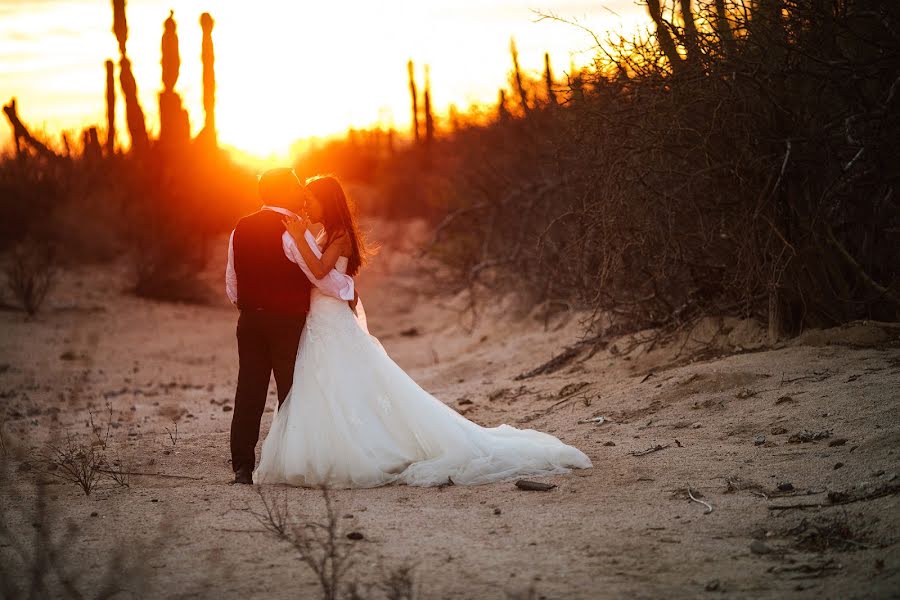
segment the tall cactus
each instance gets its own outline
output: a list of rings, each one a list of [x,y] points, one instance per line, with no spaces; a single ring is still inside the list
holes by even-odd
[[[506,91],[501,88],[498,95],[498,117],[500,121],[505,121],[509,119],[510,115],[509,110],[507,104]]]
[[[215,58],[212,37],[214,21],[209,13],[203,13],[200,18],[200,24],[203,32],[202,41],[201,56],[203,67],[202,77],[203,87],[203,103],[205,114],[205,120],[204,127],[199,137],[215,147],[217,138],[215,119],[215,99],[216,85],[214,67]]]
[[[545,51],[544,56],[544,79],[548,103],[550,106],[554,106],[558,104],[556,94],[553,88],[553,78],[551,68],[549,53]]]
[[[179,45],[177,33],[177,26],[174,19],[174,11],[170,10],[169,16],[164,22],[164,31],[161,42],[161,55],[162,79],[165,91],[173,91],[179,75],[180,69],[180,64]]]
[[[430,147],[434,138],[434,121],[431,102],[430,79],[430,69],[427,64],[425,67],[425,84],[424,97],[425,141],[426,145]]]
[[[413,61],[410,59],[407,66],[408,70],[409,85],[411,97],[412,109],[412,126],[415,142],[418,143],[420,138],[418,115],[418,105],[417,90],[415,82],[414,67]]]
[[[83,152],[82,156],[87,160],[96,161],[102,156],[97,128],[92,126],[83,130],[82,135],[82,144]],[[68,149],[68,142],[65,143]]]
[[[459,111],[456,104],[450,104],[448,111],[448,120],[450,125],[450,129],[453,133],[457,133],[460,129],[460,122]]]
[[[177,26],[174,19],[174,12],[170,10],[170,14],[164,23],[164,31],[161,42],[161,61],[163,90],[159,95],[160,125],[160,141],[164,147],[170,148],[174,146],[183,147],[190,140],[190,127],[187,113],[182,106],[182,101],[178,93],[174,90],[180,70],[180,60],[177,30]]]
[[[510,43],[510,51],[513,64],[515,84],[523,111],[526,115],[530,112],[530,108],[518,59],[518,52],[514,37],[511,38]]]
[[[120,52],[120,83],[125,101],[126,121],[129,131],[132,149],[141,153],[149,147],[149,140],[146,129],[144,114],[139,102],[137,94],[136,82],[131,70],[131,63],[127,57],[126,46],[128,31],[125,8],[126,0],[111,0],[113,11],[113,32],[117,39]]]
[[[106,94],[107,116],[107,134],[105,144],[105,151],[107,156],[113,156],[115,152],[115,138],[116,134],[115,119],[115,79],[114,64],[112,60],[105,60],[106,76]]]
[[[149,148],[149,139],[146,129],[143,111],[138,100],[136,82],[132,72],[130,60],[123,55],[120,59],[120,83],[125,101],[126,119],[130,137],[132,149],[137,152],[143,152]]]
[[[113,32],[118,42],[120,54],[123,58],[126,54],[126,43],[128,35],[128,31],[125,8],[125,0],[112,0],[113,16]]]

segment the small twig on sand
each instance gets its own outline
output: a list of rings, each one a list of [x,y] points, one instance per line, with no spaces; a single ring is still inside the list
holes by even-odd
[[[548,491],[558,486],[551,484],[526,480],[518,480],[514,484],[520,489],[530,491]]]
[[[631,451],[629,454],[636,457],[646,455],[655,452],[668,448],[671,444],[661,445],[657,444],[657,445],[642,451]]]
[[[828,505],[820,504],[804,504],[799,504],[782,505],[774,506],[776,505],[768,506],[768,510],[784,510],[795,509],[818,508],[822,508]]]
[[[167,478],[182,479],[195,480],[199,481],[204,479],[204,477],[187,476],[161,473],[142,472],[122,471],[115,471],[100,469],[98,469],[98,472],[109,474],[142,476],[147,476]]]
[[[641,380],[640,382],[641,384],[645,383],[648,379],[654,375],[654,373],[653,372],[648,372]]]
[[[714,511],[712,505],[702,500],[700,500],[694,496],[691,489],[690,484],[688,484],[687,489],[688,495],[691,501],[699,503],[707,507],[703,514],[709,514]]]
[[[606,418],[602,416],[595,417],[584,419],[579,419],[576,423],[581,424],[593,423],[598,425],[606,422]]]
[[[267,534],[270,532],[265,529],[248,529],[226,528],[215,528],[216,531],[224,532],[243,533],[262,533]]]

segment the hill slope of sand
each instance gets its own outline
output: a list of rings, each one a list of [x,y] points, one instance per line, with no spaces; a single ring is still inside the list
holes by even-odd
[[[417,277],[409,246],[387,245],[360,282],[372,329],[392,356],[424,387],[474,421],[490,426],[505,423],[547,431],[587,452],[595,468],[548,480],[558,486],[549,492],[522,492],[511,483],[434,489],[399,487],[333,492],[343,531],[361,533],[350,578],[372,585],[397,565],[412,563],[421,598],[545,598],[650,597],[891,597],[900,587],[899,549],[900,331],[895,325],[859,323],[835,330],[810,332],[773,350],[762,350],[759,328],[740,322],[704,324],[684,343],[623,355],[629,340],[615,341],[589,358],[584,351],[555,372],[516,380],[579,339],[578,315],[556,315],[547,322],[508,302],[488,303],[475,323],[455,311],[460,299],[435,299]],[[235,313],[224,301],[204,307],[155,303],[128,296],[124,270],[88,268],[66,272],[41,316],[27,323],[19,313],[0,313],[0,410],[9,484],[2,491],[3,520],[13,533],[0,544],[4,564],[21,564],[16,543],[29,555],[38,529],[62,539],[71,520],[78,528],[60,552],[60,562],[78,575],[80,589],[96,590],[112,557],[124,550],[138,569],[128,585],[147,596],[287,598],[317,594],[317,581],[290,546],[269,536],[252,514],[262,507],[256,489],[229,485],[228,433],[236,372]],[[136,473],[125,488],[103,480],[88,498],[75,486],[41,472],[42,443],[65,431],[85,435],[90,411],[101,423],[107,400],[113,408],[109,452]],[[278,489],[298,516],[320,520],[324,504],[317,490]],[[689,355],[712,336],[723,356],[690,362]],[[39,489],[51,511],[42,526],[34,512]],[[264,432],[275,402],[273,387]],[[208,276],[219,287],[218,268]],[[603,416],[604,423],[579,422]]]

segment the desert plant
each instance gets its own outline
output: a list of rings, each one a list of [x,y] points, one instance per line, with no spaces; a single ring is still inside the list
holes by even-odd
[[[284,492],[279,498],[258,486],[257,490],[263,509],[252,513],[257,520],[270,534],[288,543],[296,550],[303,561],[316,577],[325,600],[336,600],[344,590],[356,589],[347,580],[352,567],[355,550],[354,544],[348,540],[342,527],[339,513],[335,507],[330,491],[327,486],[321,486],[320,490],[325,506],[324,521],[300,521],[290,512]]]
[[[173,419],[172,422],[172,428],[164,427],[167,434],[173,447],[177,446],[178,438],[178,424],[177,420]]]
[[[29,315],[34,315],[39,311],[56,278],[57,270],[53,246],[47,243],[40,243],[32,241],[21,244],[11,253],[6,268],[7,285],[13,296]]]
[[[513,37],[510,41],[510,51],[513,67],[512,75],[516,90],[518,94],[521,107],[523,111],[526,115],[530,112],[530,108],[528,94],[526,90],[526,86],[520,66],[517,46]]]
[[[208,261],[209,241],[185,215],[176,213],[177,206],[165,206],[150,197],[142,206],[136,206],[130,219],[132,230],[130,259],[134,284],[134,293],[138,296],[155,300],[198,303],[206,300],[206,289],[199,278]],[[179,194],[167,194],[173,203],[181,199]],[[167,193],[160,190],[161,196]]]
[[[120,53],[120,83],[125,102],[126,120],[131,140],[132,151],[145,152],[149,147],[149,138],[146,128],[144,114],[138,99],[137,84],[132,72],[131,65],[126,52],[128,33],[126,6],[125,0],[112,0],[113,16],[113,32],[117,40]]]
[[[450,267],[457,290],[483,284],[522,290],[529,301],[563,303],[590,311],[592,333],[688,329],[707,316],[731,315],[769,322],[772,336],[864,318],[895,320],[900,314],[897,182],[900,83],[889,63],[900,60],[900,15],[895,6],[878,14],[805,0],[789,3],[732,3],[647,0],[652,30],[633,38],[598,39],[598,55],[592,68],[571,74],[562,106],[548,111],[537,105],[527,76],[514,64],[509,87],[531,111],[509,110],[508,94],[501,93],[500,120],[463,128],[443,143],[441,167],[448,183],[445,221],[438,223],[432,254]],[[672,10],[681,15],[682,24],[669,22]]]
[[[190,138],[190,126],[187,112],[182,105],[182,99],[175,89],[180,70],[180,61],[179,44],[176,23],[174,19],[174,11],[170,11],[170,16],[164,21],[164,31],[161,42],[161,61],[163,90],[159,95],[159,104],[160,126],[159,142],[163,151],[170,155],[179,155],[186,147]]]
[[[106,78],[106,86],[107,128],[105,146],[105,152],[107,157],[112,157],[115,153],[115,138],[116,134],[115,121],[115,77],[114,64],[112,60],[105,60]]]
[[[107,402],[104,420],[97,419],[93,411],[89,411],[88,429],[90,434],[84,439],[67,431],[62,439],[53,440],[47,443],[35,462],[41,471],[62,481],[77,484],[88,497],[103,478],[108,477],[121,486],[128,487],[130,472],[127,464],[120,458],[115,461],[113,465],[109,465],[110,438],[113,421],[113,411],[111,403]]]
[[[434,118],[432,108],[430,77],[430,67],[426,64],[425,69],[424,102],[424,113],[425,139],[426,147],[430,149],[434,141],[435,130],[434,123]]]
[[[83,556],[84,538],[80,522],[63,521],[44,485],[28,483],[13,473],[22,471],[15,466],[23,457],[1,456],[0,461],[0,497],[19,499],[0,510],[0,598],[11,600],[43,598],[63,598],[77,600],[85,598],[108,599],[147,594],[148,574],[144,569],[152,548],[161,547],[161,537],[146,544],[134,539],[113,541],[106,551],[98,555],[104,557],[98,568],[83,569],[76,565],[79,557]]]
[[[112,461],[108,468],[101,471],[108,476],[111,480],[121,487],[129,488],[131,483],[131,477],[132,473],[130,461],[119,454],[117,458]]]
[[[44,472],[63,481],[76,484],[81,488],[85,495],[90,496],[96,485],[103,476],[102,472],[106,464],[105,449],[92,444],[78,441],[70,432],[66,432],[65,438],[61,441],[48,443],[43,454],[38,458]]]
[[[202,30],[202,42],[201,57],[203,68],[202,72],[203,92],[203,103],[205,115],[204,127],[198,137],[210,145],[215,146],[217,137],[215,119],[215,92],[216,88],[214,64],[215,60],[214,48],[212,38],[212,32],[214,25],[214,21],[210,13],[203,13],[200,18],[200,23]]]
[[[407,65],[409,86],[411,99],[412,123],[412,129],[415,142],[418,143],[420,138],[417,89],[415,81],[414,64],[412,60],[409,60]]]
[[[389,600],[415,600],[418,596],[414,576],[414,570],[415,566],[410,564],[405,564],[387,571],[380,585]]]

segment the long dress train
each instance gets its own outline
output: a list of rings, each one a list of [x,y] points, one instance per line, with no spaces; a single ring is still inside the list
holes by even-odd
[[[298,350],[293,387],[276,414],[262,448],[261,459],[253,479],[258,483],[284,483],[301,486],[325,485],[342,488],[372,487],[392,483],[430,487],[451,482],[462,485],[479,484],[519,477],[566,473],[572,468],[589,468],[592,463],[584,453],[549,434],[530,429],[517,429],[505,424],[490,429],[473,423],[422,389],[390,358],[376,338],[368,333],[363,313],[357,319],[346,302],[313,289],[309,313]],[[348,259],[340,257],[336,269],[345,272]]]

